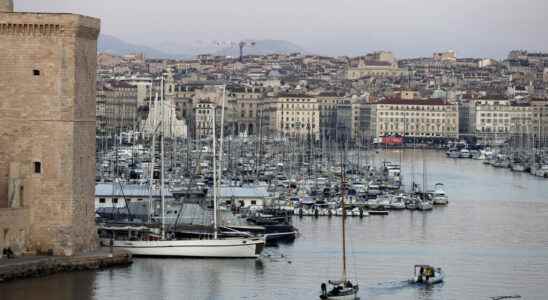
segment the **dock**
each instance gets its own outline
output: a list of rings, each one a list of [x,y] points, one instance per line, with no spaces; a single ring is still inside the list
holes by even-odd
[[[117,250],[112,252],[107,248],[102,248],[97,251],[81,255],[68,257],[52,256],[22,256],[8,259],[7,257],[0,258],[0,283],[18,279],[47,276],[55,273],[88,270],[93,270],[119,266],[129,266],[132,262],[132,256],[128,252]]]

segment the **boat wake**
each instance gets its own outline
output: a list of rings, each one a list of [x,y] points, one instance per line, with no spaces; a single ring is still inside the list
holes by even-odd
[[[376,284],[378,285],[372,288],[374,289],[399,289],[409,287],[411,284],[412,283],[408,280],[405,280],[401,281],[392,281],[380,283]]]

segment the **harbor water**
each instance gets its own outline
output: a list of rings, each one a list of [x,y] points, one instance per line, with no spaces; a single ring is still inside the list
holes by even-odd
[[[438,207],[429,212],[411,211],[393,211],[387,216],[373,216],[349,219],[349,275],[360,282],[360,299],[489,299],[496,296],[520,295],[524,299],[548,299],[548,180],[523,173],[515,173],[507,169],[496,169],[479,161],[464,159],[449,159],[440,151],[380,150],[367,158],[378,164],[384,159],[401,162],[404,182],[409,183],[412,179],[422,184],[423,158],[426,162],[428,186],[440,182],[444,183],[451,203],[446,207]],[[169,259],[138,259],[128,268],[68,273],[0,284],[0,299],[77,299],[81,300],[148,299],[318,299],[321,282],[340,278],[340,217],[294,217],[294,223],[302,235],[292,243],[266,249],[262,258],[255,260]],[[414,264],[429,264],[443,268],[446,274],[445,283],[431,287],[416,287],[403,282],[412,276]]]

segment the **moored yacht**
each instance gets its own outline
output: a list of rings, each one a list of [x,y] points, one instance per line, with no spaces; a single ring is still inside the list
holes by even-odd
[[[419,200],[417,205],[417,209],[423,211],[431,210],[433,209],[433,205],[431,201],[427,200]]]
[[[447,196],[444,190],[444,186],[443,183],[436,183],[434,187],[434,191],[432,193],[432,203],[435,205],[447,205],[449,201]]]
[[[136,256],[184,257],[222,258],[257,258],[263,250],[265,243],[263,238],[219,238],[217,239],[200,239],[178,240],[168,240],[168,239],[152,241],[135,241],[113,240],[113,247],[122,248],[127,251]]]

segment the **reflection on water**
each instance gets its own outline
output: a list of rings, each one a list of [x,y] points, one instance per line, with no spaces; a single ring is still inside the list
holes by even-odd
[[[413,299],[417,300],[452,299],[489,299],[494,296],[519,294],[525,299],[548,299],[548,182],[525,174],[518,174],[485,166],[478,161],[445,159],[443,153],[427,152],[429,180],[445,182],[451,201],[451,205],[428,212],[395,211],[388,216],[371,216],[363,219],[353,218],[348,221],[350,260],[350,276],[359,279],[361,299]],[[339,276],[340,218],[294,218],[302,235],[292,244],[266,249],[264,257],[258,260],[150,259],[138,259],[128,268],[54,275],[49,277],[0,284],[0,299],[77,299],[81,300],[148,299],[318,299],[320,283]],[[403,282],[413,275],[413,265],[424,263],[444,267],[447,281],[442,285],[430,287],[416,287]],[[404,173],[412,169],[407,161],[412,154],[406,152],[403,156]],[[392,151],[387,155],[398,161],[399,153]]]

